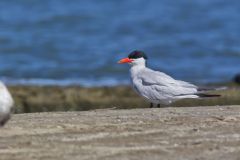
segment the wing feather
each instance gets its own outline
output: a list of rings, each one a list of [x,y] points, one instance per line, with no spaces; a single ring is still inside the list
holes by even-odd
[[[156,97],[160,95],[173,96],[185,95],[189,94],[193,94],[197,92],[197,86],[194,85],[187,82],[173,79],[173,78],[166,74],[161,72],[155,71],[149,69],[145,69],[140,75],[139,73],[139,77],[142,81],[142,83],[146,88],[146,86],[150,87],[151,90],[154,91],[154,94]]]

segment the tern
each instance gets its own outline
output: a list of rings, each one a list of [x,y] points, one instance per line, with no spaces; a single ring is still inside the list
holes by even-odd
[[[14,104],[13,98],[12,97],[7,88],[4,84],[4,83],[0,81],[0,127],[4,126],[4,125],[10,118],[11,110]]]
[[[220,95],[207,94],[206,92],[213,89],[207,89],[201,88],[193,84],[183,81],[174,79],[170,76],[162,72],[156,71],[151,69],[146,66],[146,61],[148,58],[143,51],[134,51],[129,54],[127,58],[122,59],[117,63],[121,64],[126,63],[130,64],[130,69],[131,83],[134,89],[139,95],[143,97],[150,102],[151,109],[156,104],[159,108],[161,104],[162,105],[168,105],[178,100],[192,98],[215,97],[219,97]]]

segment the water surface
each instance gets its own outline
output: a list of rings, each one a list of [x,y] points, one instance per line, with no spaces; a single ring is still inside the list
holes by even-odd
[[[145,51],[148,55],[150,67],[163,71],[177,78],[197,83],[230,81],[232,76],[240,71],[239,65],[240,55],[240,2],[236,0],[229,1],[221,0],[198,0],[192,1],[184,0],[180,1],[158,0],[100,0],[77,1],[61,0],[0,0],[0,73],[1,79],[10,84],[55,84],[64,85],[75,84],[91,86],[100,85],[115,85],[128,83],[128,67],[116,64],[119,59],[126,56],[131,51],[137,49]]]

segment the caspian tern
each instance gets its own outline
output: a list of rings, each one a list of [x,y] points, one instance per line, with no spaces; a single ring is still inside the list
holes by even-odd
[[[129,63],[131,67],[130,70],[131,81],[133,88],[139,95],[143,97],[150,102],[150,108],[155,104],[160,108],[160,104],[168,105],[178,100],[182,99],[191,98],[214,97],[219,97],[220,95],[207,94],[203,93],[208,89],[202,89],[197,86],[187,82],[179,80],[176,80],[171,77],[163,72],[155,71],[147,67],[146,66],[146,60],[148,59],[144,52],[140,51],[134,51],[129,54],[130,55],[126,58],[121,59],[118,63],[122,64],[125,63]]]
[[[14,102],[12,97],[7,88],[4,84],[4,83],[0,81],[0,127],[4,125],[10,118],[11,109],[13,106]]]

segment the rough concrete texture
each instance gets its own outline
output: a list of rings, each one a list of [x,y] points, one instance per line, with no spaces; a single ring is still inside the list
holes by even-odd
[[[12,118],[6,126],[0,129],[0,159],[13,160],[32,160],[36,159],[41,160],[81,160],[95,160],[93,159],[106,160],[110,159],[117,160],[134,160],[147,159],[151,160],[168,159],[184,160],[191,159],[197,160],[210,159],[222,160],[231,159],[240,159],[240,106],[210,106],[208,107],[184,107],[152,109],[137,109],[125,110],[103,109],[91,111],[77,112],[62,112],[21,114],[13,115]]]

